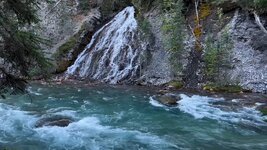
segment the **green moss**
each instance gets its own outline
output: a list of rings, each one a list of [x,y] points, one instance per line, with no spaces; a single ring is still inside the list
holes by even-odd
[[[177,89],[179,89],[183,88],[184,84],[180,81],[171,81],[168,85],[173,87]]]
[[[235,93],[239,93],[243,91],[242,87],[241,87],[238,85],[220,85],[212,84],[208,84],[204,86],[203,89],[209,91],[220,92]]]
[[[75,45],[77,41],[75,37],[74,36],[70,38],[69,39],[66,43],[65,43],[59,47],[57,51],[54,55],[55,58],[61,57],[66,54],[73,48],[74,48]]]
[[[262,116],[266,116],[267,114],[267,109],[261,109],[260,112],[264,115]]]

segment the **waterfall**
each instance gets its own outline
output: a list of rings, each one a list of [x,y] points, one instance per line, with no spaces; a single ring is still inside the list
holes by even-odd
[[[119,13],[108,23],[96,32],[92,38],[91,42],[87,45],[85,49],[78,57],[74,64],[67,69],[66,76],[69,77],[74,77],[98,80],[109,83],[114,84],[133,79],[137,75],[138,69],[140,66],[139,61],[139,57],[140,51],[138,47],[137,36],[137,22],[134,16],[135,12],[134,7],[127,7]]]

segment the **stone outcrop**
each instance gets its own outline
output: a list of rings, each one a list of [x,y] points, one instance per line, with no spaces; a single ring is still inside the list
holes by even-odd
[[[167,93],[167,94],[159,96],[156,97],[156,100],[160,103],[166,106],[171,107],[177,106],[178,103],[177,103],[180,99],[181,101],[181,97],[176,95],[174,95]]]
[[[232,62],[233,68],[229,70],[230,80],[237,82],[245,89],[251,90],[255,92],[267,93],[267,46],[266,48],[267,40],[267,35],[263,32],[261,30],[257,25],[255,21],[254,17],[245,15],[246,13],[239,11],[233,19],[231,23],[230,33],[234,43],[234,47],[232,50]],[[265,21],[265,27],[267,27],[267,17],[262,16]]]
[[[49,5],[42,3],[42,10],[40,11],[41,21],[42,19],[40,32],[44,38],[49,38],[52,42],[52,47],[46,48],[50,55],[56,52],[58,48],[68,41],[73,36],[78,37],[75,46],[72,48],[62,57],[56,62],[61,66],[58,72],[62,72],[75,61],[78,55],[90,41],[93,33],[123,8],[128,5],[132,5],[129,0],[120,1],[116,0],[110,0],[106,1],[100,0],[91,0],[89,9],[81,14],[80,0],[75,1],[69,0],[63,0],[59,4],[55,2]],[[267,93],[267,40],[267,36],[260,28],[255,21],[253,16],[241,10],[235,15],[228,15],[239,9],[235,3],[229,3],[225,2],[220,5],[223,9],[224,14],[223,17],[226,18],[232,17],[228,23],[224,22],[225,27],[220,31],[216,31],[215,35],[228,30],[233,43],[233,48],[230,50],[231,54],[231,67],[224,70],[230,83],[239,84],[242,88],[256,92]],[[150,31],[153,35],[150,40],[143,40],[140,44],[142,49],[146,49],[146,63],[142,64],[140,70],[140,78],[136,82],[147,85],[163,85],[173,80],[181,80],[183,72],[174,71],[170,62],[170,53],[164,47],[164,34],[161,27],[163,23],[159,5],[156,1],[142,16],[150,23]],[[189,55],[191,50],[194,45],[194,39],[190,29],[185,29],[186,37],[184,43],[183,57],[182,64],[185,71],[189,59]],[[267,17],[263,13],[260,17],[264,27],[267,28]],[[204,71],[200,69],[198,75],[202,79]],[[212,27],[217,25],[207,21],[208,25]],[[203,39],[208,38],[205,33]],[[200,68],[204,63],[202,62]],[[198,82],[205,82],[201,80]]]
[[[246,90],[263,93],[267,93],[267,46],[267,36],[260,28],[255,21],[255,19],[252,15],[248,15],[245,11],[239,10],[235,3],[230,5],[224,6],[226,12],[231,11],[230,13],[233,14],[233,11],[239,11],[234,15],[226,14],[222,17],[232,17],[228,23],[224,23],[226,27],[223,27],[221,31],[213,34],[219,34],[222,32],[228,32],[233,42],[233,47],[230,51],[231,63],[231,68],[225,68],[225,70],[221,70],[227,75],[227,82],[239,85]],[[150,83],[155,85],[168,83],[166,82],[178,78],[174,78],[173,71],[171,67],[169,59],[170,55],[164,48],[163,38],[163,34],[161,30],[162,22],[157,8],[152,8],[145,16],[151,24],[151,30],[154,36],[155,43],[152,52],[151,63],[147,66],[146,79],[147,83]],[[191,35],[190,31],[186,31],[187,36],[184,41],[185,45],[183,52],[184,57],[188,58],[190,49],[193,47],[194,39],[189,35]],[[267,27],[267,17],[262,14],[261,19],[266,29]],[[184,69],[187,63],[186,59],[183,60]],[[204,75],[200,74],[205,71],[200,71],[199,77]],[[204,40],[208,36],[204,35]],[[216,24],[212,25],[216,27]]]
[[[143,78],[144,78],[145,84],[160,85],[169,82],[172,78],[172,69],[170,64],[169,61],[170,56],[168,52],[164,49],[163,34],[162,30],[161,29],[163,23],[161,18],[159,17],[160,13],[158,9],[155,9],[145,14],[146,19],[148,20],[151,25],[150,29],[153,35],[154,40],[151,51],[150,50],[151,56],[150,61],[148,65],[145,70]]]

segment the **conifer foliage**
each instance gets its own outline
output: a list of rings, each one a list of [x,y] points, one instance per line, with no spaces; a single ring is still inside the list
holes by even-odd
[[[168,14],[163,16],[163,24],[162,28],[165,34],[165,48],[170,52],[171,56],[170,60],[172,65],[176,72],[180,71],[182,67],[181,61],[182,57],[182,53],[184,36],[184,28],[185,28],[184,24],[185,22],[183,13],[182,15],[183,5],[183,1],[181,0],[163,0],[162,5],[163,14]]]
[[[29,74],[32,67],[43,69],[43,70],[49,66],[49,62],[45,59],[41,49],[41,44],[44,44],[44,40],[37,36],[34,31],[30,30],[32,25],[36,24],[39,20],[36,14],[38,7],[38,0],[1,0],[0,5],[0,69],[0,94],[5,93],[11,89],[13,93],[24,92],[26,84],[26,81],[21,78],[29,78]]]

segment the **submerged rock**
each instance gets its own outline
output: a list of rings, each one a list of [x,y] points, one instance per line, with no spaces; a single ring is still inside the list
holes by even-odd
[[[46,126],[51,126],[66,127],[71,123],[73,122],[73,120],[67,117],[61,116],[51,116],[53,117],[43,118],[41,119],[36,122],[35,127],[38,128]]]
[[[166,95],[159,96],[155,99],[162,104],[170,107],[173,106],[177,106],[177,102],[182,99],[180,98],[182,97],[178,96],[169,94],[164,94]]]

